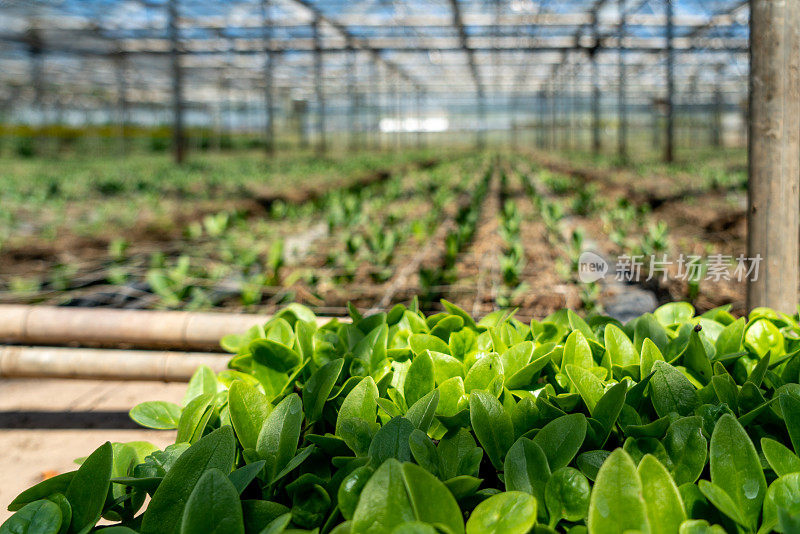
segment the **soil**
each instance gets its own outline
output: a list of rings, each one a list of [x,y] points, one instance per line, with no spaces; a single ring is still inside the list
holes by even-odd
[[[632,172],[603,170],[581,167],[550,156],[535,155],[534,159],[544,167],[595,185],[606,200],[613,202],[620,198],[625,198],[637,205],[645,204],[652,209],[651,216],[653,221],[665,221],[668,226],[670,246],[669,255],[676,257],[680,254],[707,257],[712,254],[723,254],[733,258],[746,253],[746,192],[740,188],[698,188],[692,185],[691,177],[681,173],[673,177],[656,176],[644,178]],[[700,313],[719,306],[730,305],[732,313],[739,314],[745,313],[745,300],[746,284],[735,280],[701,280],[698,293],[692,300],[688,283],[677,276],[677,266],[672,266],[667,280],[640,284],[658,295],[660,303],[678,300],[691,300]],[[606,250],[614,250],[607,236],[595,230],[592,235],[606,246]]]

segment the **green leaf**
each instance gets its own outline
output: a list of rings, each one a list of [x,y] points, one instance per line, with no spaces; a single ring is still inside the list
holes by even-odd
[[[55,493],[65,493],[77,471],[73,471],[61,474],[42,481],[19,494],[8,506],[8,511],[18,511],[26,505],[39,500],[44,499]]]
[[[695,328],[691,333],[687,347],[683,354],[683,362],[686,368],[696,372],[706,383],[711,379],[713,372],[710,359],[699,333]]]
[[[477,329],[477,325],[473,318],[464,310],[456,305],[444,299],[440,299],[443,306],[450,314],[459,316],[463,319],[465,327],[472,329]]]
[[[565,467],[555,471],[547,482],[545,490],[545,500],[548,513],[550,517],[550,526],[554,527],[561,518],[573,522],[581,521],[587,517],[590,500],[590,485],[588,480],[579,470],[569,467]]]
[[[754,322],[747,328],[744,339],[747,346],[755,352],[760,358],[769,352],[774,357],[779,357],[785,354],[784,341],[784,337],[776,326],[770,321],[766,319],[759,319]]]
[[[766,490],[766,481],[754,446],[746,432],[732,415],[726,413],[718,420],[711,437],[709,458],[711,482],[720,488],[731,498],[746,524],[755,529]]]
[[[604,394],[604,389],[602,381],[593,373],[586,369],[570,364],[566,364],[565,371],[567,376],[580,395],[589,410],[590,414],[594,414],[595,406]]]
[[[580,331],[587,339],[596,341],[596,336],[584,319],[571,310],[567,309],[567,318],[570,328],[577,331]]]
[[[719,525],[710,525],[706,520],[698,520],[690,519],[692,520],[687,520],[682,523],[679,530],[679,534],[726,534],[726,530]]]
[[[406,489],[401,464],[397,460],[389,459],[378,468],[368,481],[361,492],[353,517],[352,532],[368,532],[378,534],[391,534],[395,527],[401,524],[416,520],[416,516]]]
[[[413,352],[418,356],[428,350],[449,354],[449,347],[447,343],[435,336],[428,334],[418,334],[420,333],[409,336],[409,345]]]
[[[610,454],[610,451],[604,450],[592,450],[580,454],[576,459],[576,464],[583,474],[587,476],[590,480],[595,481],[600,468]]]
[[[504,384],[509,389],[527,388],[531,385],[537,375],[547,364],[551,362],[550,355],[555,352],[553,348],[548,347],[544,347],[545,352],[537,356],[538,350],[543,347],[538,347],[534,352],[533,360],[517,372],[510,376],[506,372]]]
[[[725,490],[713,483],[705,480],[700,480],[698,484],[699,489],[712,505],[726,516],[742,526],[747,526],[747,521],[742,515],[738,507],[731,497]]]
[[[644,456],[639,465],[637,470],[642,486],[642,495],[644,499],[647,517],[651,534],[666,534],[676,532],[686,517],[682,500],[675,482],[665,467],[660,463],[656,457],[649,454]]]
[[[470,393],[475,390],[483,390],[490,391],[492,383],[503,378],[503,365],[499,356],[495,353],[489,353],[475,362],[469,370],[464,380],[465,392]]]
[[[622,367],[630,366],[639,364],[640,360],[639,356],[632,342],[628,337],[621,329],[610,323],[605,326],[604,337],[605,347],[610,356],[612,364]]]
[[[132,420],[138,424],[147,428],[166,430],[177,429],[181,413],[181,407],[173,403],[162,401],[147,401],[139,404],[130,410],[129,414]]]
[[[499,356],[502,364],[502,368],[505,376],[510,377],[525,367],[529,363],[534,351],[534,345],[532,341],[526,341],[514,345]]]
[[[374,436],[380,427],[379,423],[370,422],[357,418],[351,418],[343,422],[339,430],[337,437],[343,440],[348,447],[359,456],[364,456],[368,454],[368,450]]]
[[[417,521],[410,522],[400,525],[392,531],[392,534],[438,534],[435,528],[428,524]]]
[[[468,468],[468,459],[477,457],[479,463],[483,453],[481,448],[477,447],[474,439],[469,431],[463,428],[455,432],[448,433],[440,440],[437,450],[440,462],[440,478],[446,480],[461,475],[477,475],[477,469],[473,471]]]
[[[635,465],[631,457],[623,449],[615,449],[600,468],[591,496],[587,524],[590,534],[622,534],[629,531],[649,532],[642,485]]]
[[[593,414],[593,418],[600,422],[606,430],[610,432],[616,422],[625,403],[627,392],[627,383],[624,381],[616,384],[606,391],[597,403]]]
[[[674,412],[684,416],[692,414],[700,404],[696,389],[686,377],[678,370],[665,362],[657,361],[652,365],[655,372],[650,381],[653,407],[660,418]]]
[[[453,534],[460,534],[464,532],[464,524],[459,507],[451,493],[441,481],[420,466],[410,463],[404,463],[401,468],[404,484],[415,516],[418,520],[438,527]]]
[[[378,369],[382,361],[386,358],[388,327],[385,323],[372,329],[356,346],[353,350],[354,356],[366,363],[371,373]]]
[[[178,426],[176,441],[178,443],[182,442],[193,443],[202,436],[209,417],[209,413],[213,410],[214,395],[210,394],[203,394],[194,398],[186,405],[181,414]]]
[[[273,520],[268,524],[257,534],[280,534],[285,531],[290,523],[292,518],[291,513],[281,515]]]
[[[318,421],[322,416],[324,406],[341,372],[344,365],[344,358],[339,358],[329,362],[318,369],[311,375],[304,385],[302,395],[304,410],[308,419],[313,422]]]
[[[275,520],[281,516],[290,512],[289,508],[276,502],[261,500],[242,500],[241,503],[244,517],[245,529],[246,533],[260,533],[264,526]]]
[[[490,497],[482,502],[474,509],[467,522],[466,529],[466,534],[526,534],[535,525],[537,514],[537,502],[535,498],[525,492],[512,491],[497,494]]]
[[[370,445],[368,454],[375,466],[380,466],[386,459],[393,458],[403,462],[411,460],[411,450],[409,446],[409,438],[414,430],[414,426],[409,420],[402,417],[395,417],[378,430],[374,436]]]
[[[800,458],[782,444],[770,438],[764,437],[761,441],[762,450],[770,466],[777,475],[781,476],[792,473],[800,472]]]
[[[256,387],[238,380],[231,384],[228,394],[228,405],[231,421],[243,449],[255,449],[260,431],[264,422],[272,410],[272,406],[265,395],[260,392]]]
[[[414,427],[427,432],[432,422],[438,407],[440,395],[439,390],[437,389],[428,393],[413,404],[409,409],[405,416],[412,424]]]
[[[74,533],[83,532],[99,520],[109,490],[113,461],[113,449],[111,443],[107,442],[92,453],[83,463],[76,473],[64,494],[72,507],[72,520],[68,533]]]
[[[781,528],[780,521],[780,513],[782,509],[786,515],[792,515],[796,516],[800,511],[800,473],[794,473],[782,476],[772,483],[769,488],[766,495],[763,508],[763,525],[776,525],[776,531],[788,534],[797,531]]]
[[[234,459],[236,444],[233,429],[229,426],[223,426],[200,439],[181,455],[166,475],[153,496],[143,517],[140,534],[176,534],[180,532],[184,509],[191,493],[202,475],[209,469],[215,468],[225,473],[230,472]]]
[[[194,399],[202,395],[215,395],[218,390],[217,380],[214,371],[207,366],[203,365],[197,369],[191,378],[182,402],[183,406],[187,406]]]
[[[261,460],[256,462],[245,465],[231,472],[228,478],[230,479],[236,489],[238,494],[241,494],[263,469],[266,461]]]
[[[529,439],[521,437],[512,445],[507,454],[503,465],[505,487],[506,491],[522,491],[535,496],[540,503],[545,504],[545,491],[547,482],[551,475],[546,455],[539,445]]]
[[[800,399],[791,394],[784,394],[779,397],[779,402],[783,418],[786,426],[795,452],[800,454]]]
[[[57,534],[61,528],[62,518],[61,510],[57,504],[47,500],[37,500],[24,506],[7,520],[0,527],[0,534]]]
[[[352,519],[359,500],[360,495],[363,489],[375,471],[373,467],[369,465],[364,465],[354,469],[354,470],[345,476],[340,485],[337,494],[338,507],[345,519]]]
[[[335,434],[340,435],[342,424],[346,421],[354,419],[360,419],[369,423],[375,423],[377,415],[377,399],[379,395],[378,389],[372,376],[367,376],[360,381],[347,395],[339,411],[335,429]]]
[[[451,378],[464,376],[464,367],[461,361],[447,354],[431,351],[427,351],[432,359],[434,367],[434,375],[435,383],[438,385]]]
[[[430,352],[425,350],[414,358],[407,372],[403,387],[403,391],[406,403],[410,406],[435,388],[435,381],[434,364]]]
[[[256,362],[269,368],[282,373],[288,372],[302,363],[302,358],[295,351],[279,342],[268,339],[257,339],[250,343],[249,350]]]
[[[440,392],[439,401],[436,411],[436,415],[443,416],[452,416],[466,407],[466,395],[463,380],[459,377],[454,377],[442,383],[436,390]]]
[[[439,459],[436,447],[426,433],[418,429],[414,429],[409,438],[409,446],[414,459],[420,466],[426,469],[434,475],[438,475],[439,471]]]
[[[702,418],[698,416],[694,416],[679,419],[670,424],[663,442],[667,453],[671,461],[670,473],[678,486],[687,483],[694,483],[700,476],[706,464],[708,447],[707,441],[702,432]]]
[[[238,492],[232,483],[223,472],[215,468],[211,468],[204,472],[187,500],[183,513],[181,524],[181,534],[192,534],[200,532],[211,534],[244,534],[243,514]]]
[[[717,356],[722,356],[737,353],[741,351],[744,337],[744,331],[746,322],[744,318],[740,318],[735,321],[724,328],[717,339],[715,346]]]
[[[695,312],[694,308],[691,304],[684,302],[676,302],[663,305],[654,311],[655,316],[662,325],[666,326],[670,326],[688,321],[693,317]]]
[[[587,421],[583,414],[577,413],[559,417],[544,426],[533,438],[533,442],[540,446],[547,458],[550,470],[554,471],[569,464],[575,456],[583,443],[587,429]]]
[[[501,404],[493,395],[481,390],[475,390],[470,395],[470,420],[474,432],[496,470],[502,469],[504,456],[514,441],[514,430],[510,415],[506,412]]]
[[[638,318],[635,322],[634,333],[634,345],[637,350],[641,352],[645,341],[648,340],[658,348],[659,352],[665,351],[667,347],[669,339],[666,329],[664,327],[653,314],[647,313]],[[640,375],[644,377],[647,373]]]
[[[640,368],[640,376],[643,377],[648,376],[651,372],[655,361],[664,361],[664,357],[658,347],[649,339],[645,339],[642,345]]]
[[[55,503],[60,509],[60,527],[58,531],[59,534],[65,534],[68,532],[69,526],[72,520],[72,509],[70,504],[64,495],[59,492],[48,497],[48,501]]]
[[[297,394],[293,393],[281,401],[272,411],[264,422],[258,436],[256,448],[259,457],[266,461],[265,470],[268,482],[273,482],[276,475],[286,466],[296,453],[303,421],[302,402]]]
[[[575,365],[582,368],[589,369],[596,365],[592,356],[592,351],[586,338],[581,332],[576,330],[569,335],[565,343],[563,351],[562,366],[569,364]]]

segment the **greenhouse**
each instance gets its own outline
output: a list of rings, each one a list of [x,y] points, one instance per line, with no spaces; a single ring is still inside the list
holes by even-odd
[[[800,533],[800,3],[778,0],[0,0],[0,447],[0,534],[205,534],[356,534],[735,533]]]

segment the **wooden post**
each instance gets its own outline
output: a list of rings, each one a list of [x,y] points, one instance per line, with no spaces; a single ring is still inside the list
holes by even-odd
[[[348,149],[352,152],[356,150],[357,146],[357,138],[359,121],[357,120],[358,106],[358,97],[355,85],[356,71],[356,52],[352,45],[348,39],[348,44],[346,60],[346,74],[347,78],[346,91],[348,99],[347,118],[347,122],[349,130],[348,143]]]
[[[592,150],[595,154],[599,154],[602,148],[602,144],[600,134],[601,121],[600,102],[599,71],[597,60],[597,56],[600,49],[600,38],[599,34],[597,10],[592,11],[592,29],[594,40],[594,46],[589,51],[591,66],[591,82],[592,130]]]
[[[674,162],[674,136],[675,132],[674,123],[674,45],[673,41],[674,37],[674,11],[673,0],[666,0],[666,79],[666,138],[664,160],[669,163]]]
[[[549,149],[554,150],[557,148],[557,125],[558,119],[557,115],[556,98],[555,80],[551,80],[549,88],[549,103],[551,120]]]
[[[380,144],[379,115],[378,111],[380,103],[379,96],[379,73],[374,57],[370,63],[369,77],[370,81],[369,86],[369,105],[368,130],[370,141],[370,148],[373,150],[380,150]]]
[[[721,82],[725,65],[719,64],[716,70],[716,85],[713,98],[713,119],[711,122],[711,141],[713,146],[718,148],[723,146],[724,136],[723,130],[724,126],[723,122],[724,96],[722,91]]]
[[[656,97],[653,97],[651,104],[652,137],[651,141],[653,150],[658,151],[661,146],[661,120],[659,107],[659,103]]]
[[[415,113],[417,122],[416,135],[416,146],[418,150],[424,147],[423,131],[423,124],[424,124],[422,112],[422,104],[421,100],[422,96],[422,92],[419,86],[415,86]]]
[[[319,28],[320,22],[320,17],[316,15],[312,22],[312,28],[314,47],[314,51],[313,55],[314,61],[314,77],[315,95],[317,102],[317,123],[318,141],[315,149],[320,156],[327,151],[326,134],[326,114],[325,97],[323,89],[322,68],[322,48]]]
[[[795,0],[751,0],[750,49],[749,191],[748,206],[748,257],[753,258],[760,254],[762,259],[757,279],[748,282],[747,305],[749,309],[759,306],[767,306],[786,313],[795,313],[798,300],[800,217],[798,198],[800,191],[800,69],[800,4]]]
[[[539,92],[538,97],[539,112],[536,123],[537,125],[537,131],[538,147],[543,150],[546,146],[546,132],[545,119],[548,101],[546,87],[542,86]]]
[[[486,103],[485,95],[482,89],[479,88],[476,96],[478,109],[478,125],[476,135],[476,145],[479,150],[484,149],[486,144]]]
[[[125,52],[118,52],[114,57],[116,75],[117,89],[118,118],[119,130],[120,152],[124,155],[127,151],[127,135],[128,113],[127,82],[126,68],[127,64]]]
[[[173,156],[176,163],[181,164],[185,157],[185,148],[183,86],[183,73],[181,65],[181,52],[179,48],[178,8],[177,4],[178,0],[168,0],[168,31],[170,42],[170,53],[172,76],[172,86],[173,138]]]
[[[591,60],[592,84],[592,150],[595,154],[599,154],[602,149],[602,144],[600,132],[601,128],[600,90],[599,85],[599,76],[596,55],[593,51]]]
[[[402,119],[400,103],[399,88],[399,76],[392,74],[391,76],[390,93],[390,108],[393,112],[395,125],[395,131],[393,137],[393,151],[399,151],[401,139],[401,131],[400,131]]]
[[[625,0],[618,0],[618,7],[620,19],[618,30],[618,137],[618,155],[622,161],[626,160],[628,155],[627,144],[627,112],[626,75],[626,60],[624,50],[624,38],[626,21],[625,4]]]
[[[273,154],[275,149],[274,106],[273,69],[272,34],[273,23],[270,0],[262,0],[261,2],[263,25],[263,45],[265,54],[264,75],[264,98],[266,115],[265,128],[265,149],[268,155]]]

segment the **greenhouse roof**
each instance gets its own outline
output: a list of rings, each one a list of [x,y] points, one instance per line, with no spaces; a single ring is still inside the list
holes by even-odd
[[[574,83],[574,91],[588,94],[595,82],[602,91],[611,92],[620,82],[620,68],[625,68],[624,82],[636,98],[657,99],[664,89],[668,27],[665,0],[176,0],[178,47],[186,84],[187,101],[206,105],[219,101],[221,92],[256,93],[265,86],[265,64],[272,58],[272,82],[279,95],[314,100],[314,52],[320,51],[322,85],[331,98],[353,91],[382,93],[395,84],[400,92],[418,92],[432,99],[516,98],[537,94],[554,81]],[[171,85],[170,0],[0,0],[0,100],[31,92],[32,58],[42,58],[41,75],[48,86],[85,98],[114,94],[119,81],[119,64],[123,64],[131,101],[168,103]],[[676,80],[683,90],[711,95],[712,89],[744,96],[746,88],[749,7],[745,0],[673,0],[673,42]],[[596,62],[598,77],[592,80],[592,58]]]

